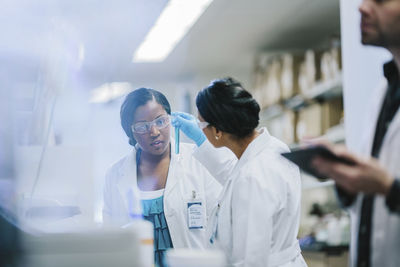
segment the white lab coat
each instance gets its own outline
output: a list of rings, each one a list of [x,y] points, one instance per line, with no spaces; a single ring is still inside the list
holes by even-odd
[[[174,248],[197,248],[201,249],[206,247],[206,232],[208,216],[215,205],[217,197],[221,190],[221,186],[197,160],[193,156],[194,145],[183,143],[180,144],[180,154],[176,155],[174,151],[175,146],[171,139],[171,160],[164,195],[164,212],[168,226]],[[103,222],[107,225],[115,225],[120,226],[129,222],[127,192],[132,188],[137,186],[136,149],[133,149],[131,153],[117,162],[107,171],[104,191]],[[188,229],[187,200],[193,200],[193,190],[196,195],[196,201],[202,199],[204,216],[204,229]]]
[[[385,203],[385,197],[377,194],[374,201],[372,224],[371,243],[371,259],[372,267],[382,266],[389,267],[396,267],[400,266],[400,214],[390,212]],[[400,113],[398,110],[384,138],[380,152],[379,161],[392,175],[398,179],[400,178]],[[372,98],[372,103],[369,107],[370,113],[367,117],[368,123],[365,123],[362,153],[367,156],[370,156],[375,132],[376,128],[376,124],[387,88],[387,83],[385,80],[375,91]],[[359,194],[356,200],[349,209],[351,220],[352,239],[351,242],[351,266],[356,266],[357,254],[357,243],[362,200],[362,194]]]
[[[306,266],[300,250],[297,238],[300,216],[301,183],[299,169],[288,161],[281,157],[280,153],[289,151],[288,147],[277,139],[269,135],[268,130],[264,128],[260,130],[261,135],[251,142],[240,159],[224,156],[208,142],[204,142],[195,152],[195,157],[207,167],[211,174],[215,175],[225,185],[219,199],[219,205],[214,210],[210,219],[208,234],[211,240],[215,237],[212,247],[221,248],[226,254],[230,266],[262,267],[281,266]]]

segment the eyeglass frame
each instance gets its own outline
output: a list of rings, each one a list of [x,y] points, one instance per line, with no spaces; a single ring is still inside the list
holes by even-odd
[[[139,122],[136,123],[131,125],[131,129],[133,133],[141,134],[145,134],[150,132],[152,127],[154,126],[159,130],[161,130],[165,128],[169,125],[170,125],[171,121],[170,115],[166,114],[165,114],[149,122],[145,121]],[[168,123],[164,126],[160,128],[156,125],[156,121],[161,120],[159,119],[166,118],[168,119]],[[142,124],[146,125],[147,131],[143,132],[139,132],[135,130],[135,125],[139,125],[137,124]]]

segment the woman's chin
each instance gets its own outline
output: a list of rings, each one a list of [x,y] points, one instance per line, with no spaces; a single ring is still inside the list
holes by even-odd
[[[162,155],[167,152],[167,151],[169,147],[169,142],[168,144],[164,144],[161,146],[150,146],[149,150],[147,151],[150,153],[154,155]]]

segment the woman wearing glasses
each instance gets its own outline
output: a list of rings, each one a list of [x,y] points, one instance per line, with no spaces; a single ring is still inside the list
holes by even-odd
[[[133,146],[131,153],[114,164],[107,172],[104,190],[103,222],[121,225],[129,222],[129,190],[138,187],[142,204],[144,218],[152,222],[154,226],[155,262],[162,267],[162,258],[166,249],[173,247],[205,248],[205,232],[208,215],[215,204],[221,187],[202,165],[192,156],[193,145],[181,142],[179,156],[175,153],[170,134],[171,127],[170,122],[171,109],[167,99],[163,94],[153,89],[140,88],[127,95],[121,107],[120,115],[122,127],[129,139],[129,144]]]
[[[288,147],[283,143],[269,134],[266,128],[256,129],[258,125],[260,108],[258,104],[239,82],[229,78],[214,81],[197,95],[196,103],[198,110],[198,120],[189,114],[177,113],[172,123],[180,128],[187,136],[195,141],[198,147],[194,156],[225,186],[211,215],[208,230],[209,245],[221,249],[225,252],[229,266],[283,266],[290,267],[307,266],[301,254],[297,238],[300,216],[300,198],[301,194],[300,175],[297,167],[281,157],[280,153],[289,151]],[[227,147],[234,153],[233,157],[220,156],[220,147]]]

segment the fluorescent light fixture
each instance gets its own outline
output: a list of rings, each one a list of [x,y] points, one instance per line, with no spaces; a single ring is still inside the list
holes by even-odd
[[[91,96],[89,100],[90,103],[106,103],[118,98],[132,91],[132,87],[130,83],[126,82],[115,82],[111,83],[106,83],[97,88],[93,89],[91,92]]]
[[[170,0],[158,19],[141,44],[134,53],[133,58],[133,62],[162,62],[193,25],[213,0]]]

